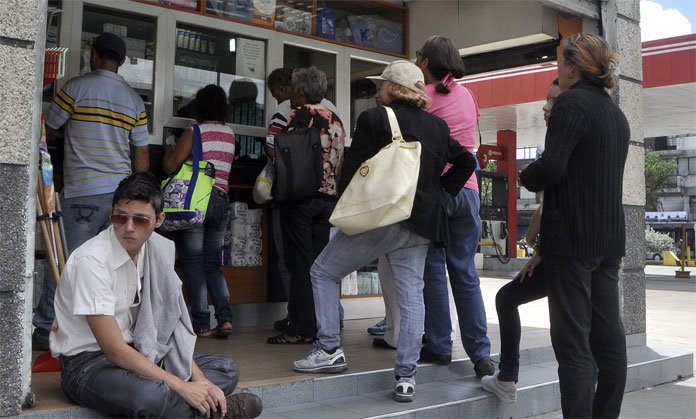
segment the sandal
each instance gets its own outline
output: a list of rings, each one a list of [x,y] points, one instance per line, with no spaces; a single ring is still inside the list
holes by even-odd
[[[200,338],[210,338],[215,337],[215,334],[213,330],[207,329],[209,330],[199,331],[201,332],[196,332],[197,337]]]
[[[218,338],[225,338],[229,337],[232,333],[233,329],[231,322],[227,321],[225,321],[220,325],[213,330],[213,335]],[[223,327],[224,325],[228,325],[227,327]]]
[[[313,342],[314,338],[310,337],[305,337],[298,335],[291,335],[284,333],[276,336],[268,337],[266,341],[269,344],[309,344]]]

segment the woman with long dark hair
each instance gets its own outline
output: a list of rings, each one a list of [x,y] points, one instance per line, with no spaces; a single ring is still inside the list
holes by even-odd
[[[448,275],[458,316],[460,333],[464,349],[473,363],[478,378],[495,373],[490,357],[490,342],[487,336],[486,314],[480,287],[480,280],[474,264],[474,257],[479,243],[481,222],[479,214],[480,203],[476,175],[473,173],[455,197],[443,192],[442,198],[448,214],[450,241],[447,248],[430,248],[426,262],[424,276],[425,283],[424,296],[426,311],[425,336],[427,341],[421,352],[420,360],[444,364],[450,363],[452,354],[451,325],[447,284]],[[433,103],[427,110],[445,120],[453,138],[470,151],[474,150],[476,129],[480,114],[474,97],[470,90],[458,84],[455,80],[464,76],[464,64],[452,39],[436,35],[430,37],[416,53],[416,63],[424,73],[426,85],[425,90]]]
[[[208,85],[197,92],[193,106],[194,117],[200,128],[203,153],[203,160],[210,162],[215,166],[215,181],[203,226],[175,232],[174,238],[185,275],[184,283],[191,307],[192,324],[198,337],[228,337],[232,331],[232,314],[230,306],[230,296],[226,281],[220,269],[220,258],[223,235],[229,219],[228,179],[235,150],[235,138],[232,129],[224,124],[227,107],[226,95],[223,89],[216,85]],[[163,162],[163,169],[168,173],[174,172],[183,162],[191,159],[193,144],[193,127],[189,126],[177,141],[174,147],[166,150]],[[214,306],[217,327],[210,329],[210,313],[208,307],[208,293]]]

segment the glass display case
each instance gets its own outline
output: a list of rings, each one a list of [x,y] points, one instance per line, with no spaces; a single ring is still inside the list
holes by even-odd
[[[363,0],[357,1],[335,0],[151,0],[134,0],[141,2],[155,3],[167,7],[175,8],[264,27],[328,41],[400,56],[406,56],[407,46],[407,36],[408,8],[400,2],[385,0]]]
[[[47,7],[47,19],[46,23],[47,27],[45,48],[58,47],[59,45],[59,32],[62,12],[61,5],[61,1],[57,0],[49,0]],[[47,104],[51,102],[56,93],[55,90],[55,82],[43,86],[42,98],[42,102]]]
[[[127,50],[124,64],[120,67],[118,72],[125,80],[142,98],[148,115],[148,132],[153,133],[153,112],[154,89],[155,39],[156,26],[154,18],[88,6],[84,6],[81,41],[80,75],[90,72],[89,61],[92,43],[102,32],[110,32],[119,36],[125,41]]]
[[[265,90],[265,64],[266,42],[234,34],[180,24],[176,29],[176,47],[174,77],[174,115],[179,115],[180,110],[187,105],[199,89],[209,84],[219,85],[227,92],[229,105],[227,122],[258,127],[264,126]]]
[[[351,59],[350,109],[351,118],[350,125],[350,137],[352,138],[358,116],[364,111],[376,106],[375,98],[374,97],[377,91],[376,86],[371,80],[365,77],[380,75],[386,66],[386,64],[377,63],[355,59]]]
[[[325,98],[335,104],[336,64],[336,55],[329,53],[314,50],[291,45],[285,45],[283,59],[284,67],[293,68],[300,68],[304,67],[315,66],[326,74],[327,80],[327,89]]]

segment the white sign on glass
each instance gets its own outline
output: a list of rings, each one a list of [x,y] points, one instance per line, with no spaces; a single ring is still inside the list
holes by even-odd
[[[240,77],[246,77],[258,79],[264,79],[265,75],[265,45],[263,41],[259,41],[242,38],[238,38],[236,53],[236,75]]]

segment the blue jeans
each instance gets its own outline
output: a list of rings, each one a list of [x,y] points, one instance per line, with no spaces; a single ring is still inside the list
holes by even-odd
[[[487,336],[486,314],[480,287],[480,281],[475,267],[474,260],[480,237],[479,197],[477,192],[463,187],[457,196],[453,197],[446,192],[442,192],[442,199],[447,208],[450,236],[447,248],[431,248],[426,259],[424,278],[425,283],[424,294],[426,313],[425,320],[426,346],[431,352],[441,355],[452,355],[451,331],[451,320],[449,310],[447,279],[448,274],[457,311],[461,337],[464,349],[472,362],[490,356],[490,342]]]
[[[317,344],[324,349],[329,350],[340,346],[339,302],[340,282],[343,277],[385,254],[393,271],[401,317],[395,369],[395,375],[402,377],[412,377],[416,372],[416,364],[419,358],[423,328],[424,315],[423,294],[423,272],[426,254],[430,241],[408,230],[399,223],[356,235],[348,236],[339,231],[329,242],[312,266],[311,275],[318,331],[317,336]]]
[[[218,326],[225,322],[232,322],[232,314],[230,304],[230,296],[225,278],[220,268],[221,252],[223,236],[230,217],[227,194],[217,188],[213,188],[203,227],[175,231],[174,238],[185,275],[184,283],[191,308],[191,315],[193,327],[196,332],[204,332],[210,330],[210,313],[208,307],[208,294],[212,301]]]
[[[110,225],[110,217],[112,210],[112,203],[113,193],[69,198],[62,197],[60,202],[63,215],[63,223],[68,255],[85,242],[95,236]],[[35,327],[34,334],[34,339],[42,343],[48,344],[48,337],[55,315],[53,304],[54,304],[55,287],[50,268],[47,263],[44,272],[44,277],[42,293],[34,314],[32,322]]]
[[[201,417],[199,413],[162,381],[152,380],[118,367],[109,361],[101,351],[84,352],[62,365],[61,382],[64,393],[73,402],[91,408],[111,417],[170,417],[174,418]],[[194,354],[193,359],[206,377],[223,391],[225,395],[231,394],[237,385],[239,378],[238,366],[233,359],[215,355]]]

